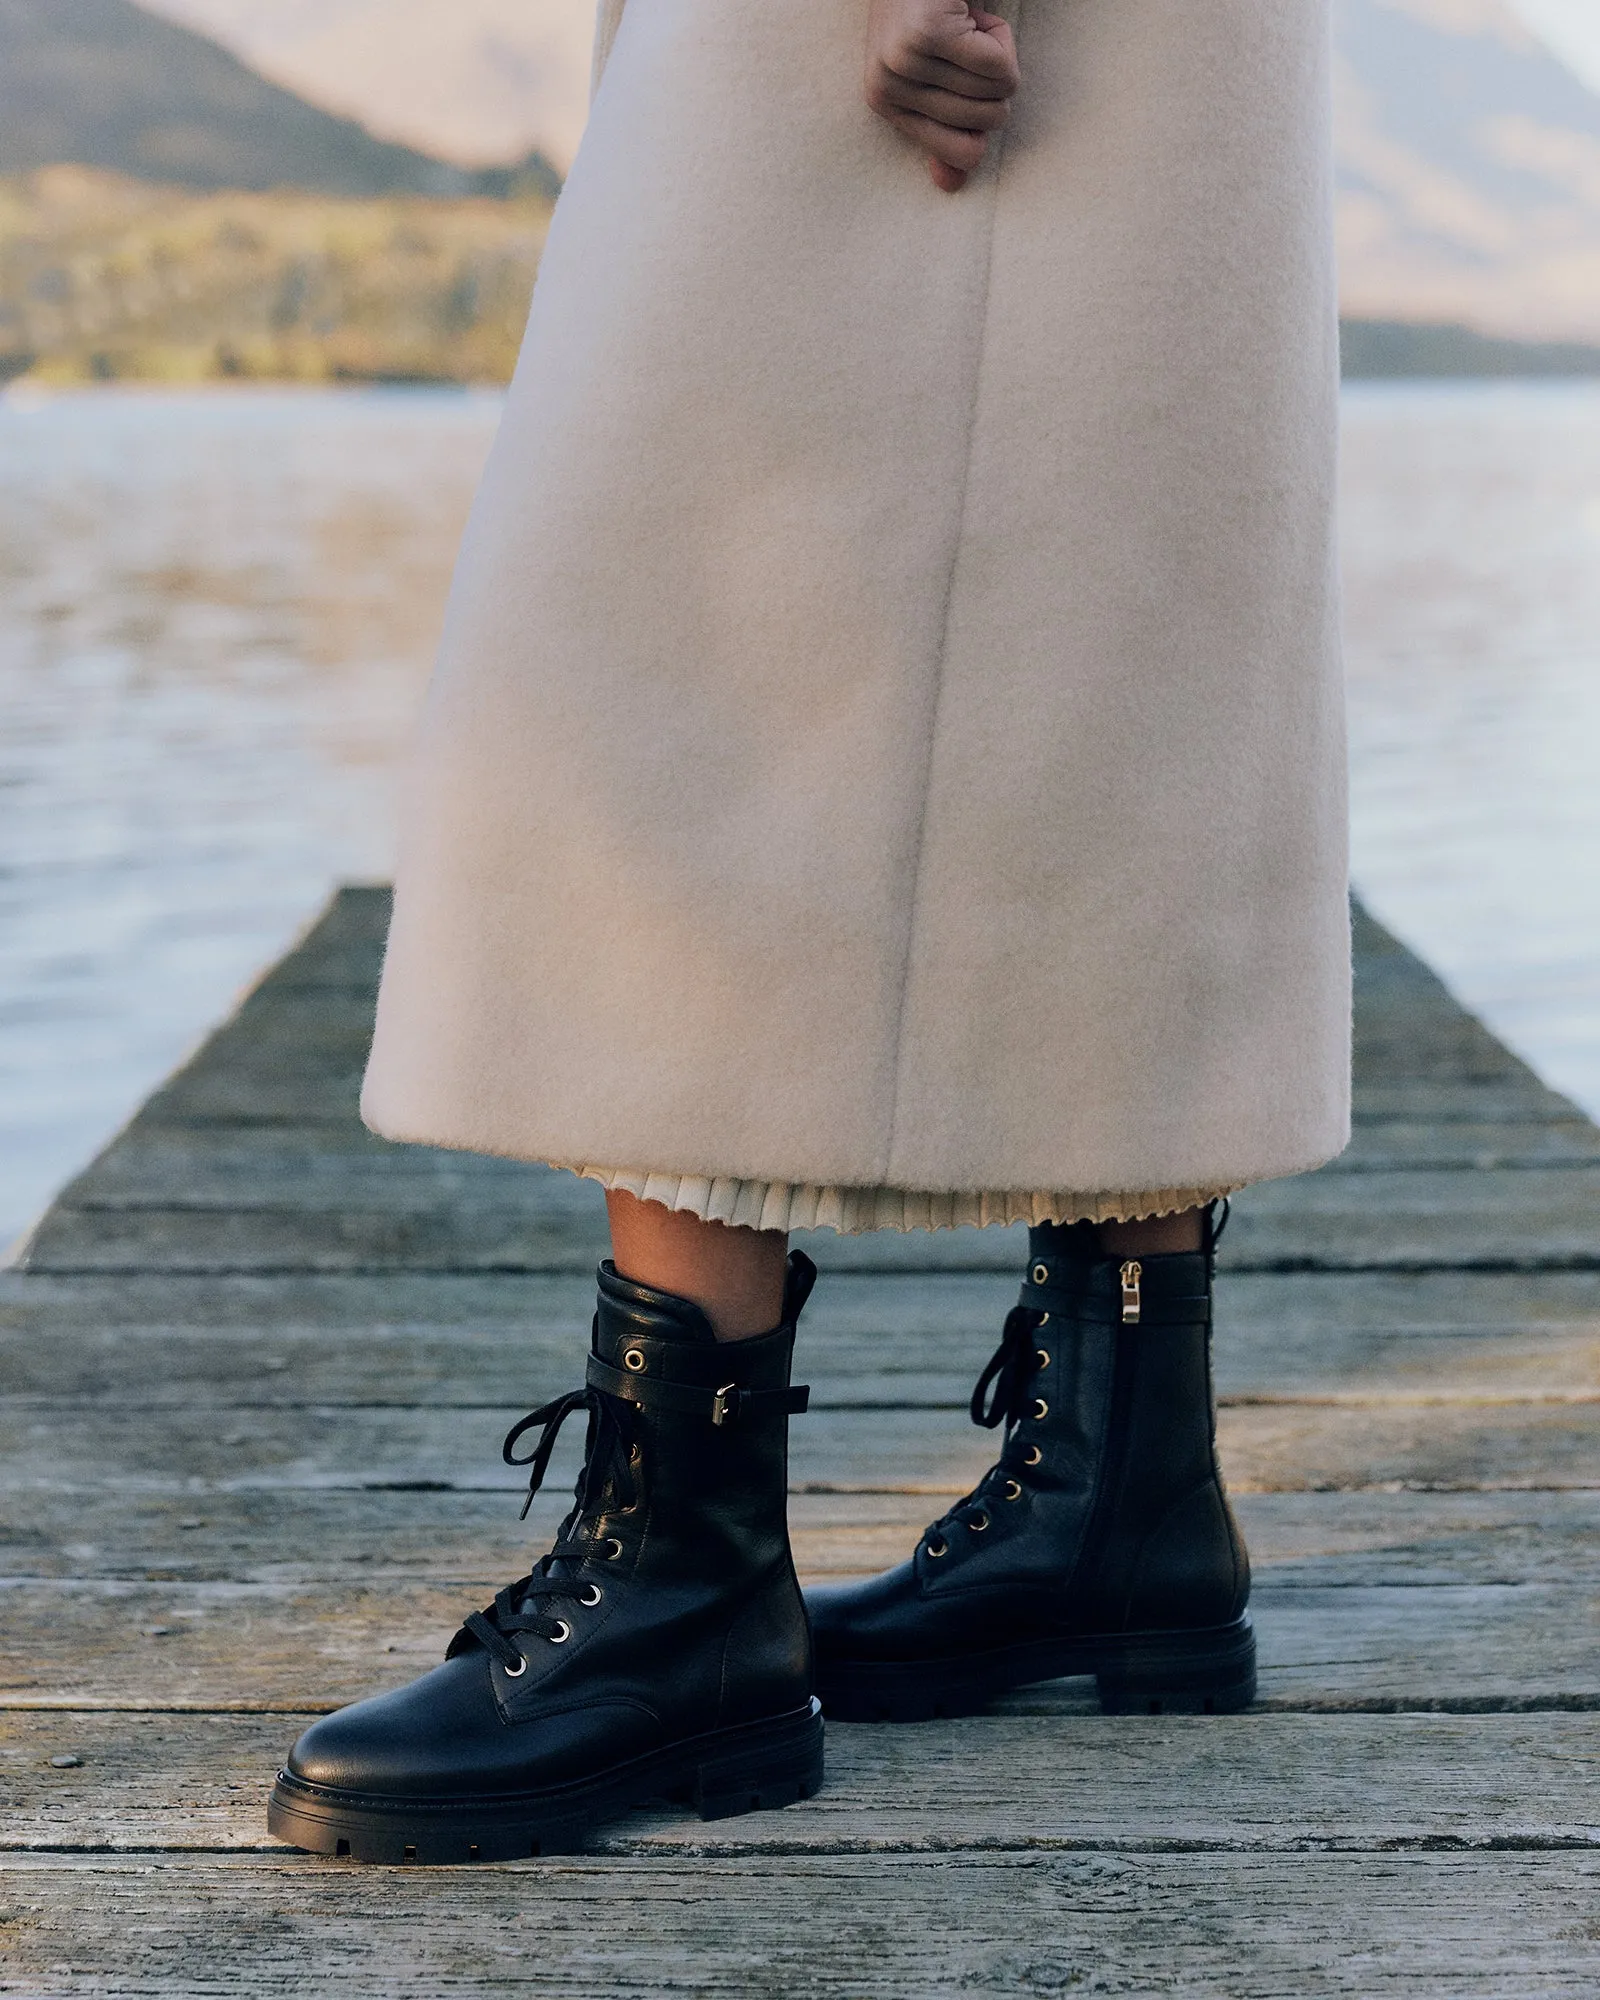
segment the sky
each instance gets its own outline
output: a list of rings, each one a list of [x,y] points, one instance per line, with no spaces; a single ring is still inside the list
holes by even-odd
[[[1600,0],[1513,0],[1517,10],[1531,27],[1542,33],[1558,52],[1596,88],[1600,90]]]

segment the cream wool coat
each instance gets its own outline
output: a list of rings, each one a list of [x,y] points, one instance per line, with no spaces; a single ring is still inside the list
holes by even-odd
[[[415,763],[364,1115],[383,1135],[576,1165],[607,1160],[712,1181],[873,1190],[1080,1190],[1082,1213],[1142,1212],[1324,1161],[1347,1139],[1349,984],[1342,720],[1333,527],[1336,337],[1330,242],[1327,21],[1324,0],[1019,0],[1023,88],[1002,148],[954,198],[861,99],[865,0],[630,0],[602,15],[603,82],[547,244],[519,369],[465,539]]]

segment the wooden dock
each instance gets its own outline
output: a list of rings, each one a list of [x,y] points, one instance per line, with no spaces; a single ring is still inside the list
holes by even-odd
[[[963,1723],[830,1729],[829,1785],[807,1805],[718,1824],[640,1813],[581,1856],[437,1872],[317,1862],[268,1841],[263,1806],[278,1759],[309,1715],[417,1673],[554,1526],[565,1477],[524,1526],[498,1444],[509,1419],[579,1380],[604,1217],[597,1189],[546,1171],[377,1143],[355,1117],[388,898],[351,889],[54,1206],[0,1287],[4,1553],[0,1673],[0,1993],[33,1995],[760,1996],[765,2000],[925,2000],[968,1995],[1423,1996],[1439,2000],[1595,1999],[1600,1979],[1600,1133],[1474,1022],[1412,956],[1358,915],[1357,1138],[1336,1167],[1244,1196],[1225,1245],[1218,1352],[1223,1457],[1256,1565],[1263,1699],[1246,1717],[1105,1719],[1076,1682],[1048,1685]],[[815,1576],[889,1564],[993,1455],[964,1405],[1014,1293],[1022,1252],[1014,1231],[817,1240],[825,1275],[803,1336],[814,1414],[795,1423],[793,1520],[802,1567]]]

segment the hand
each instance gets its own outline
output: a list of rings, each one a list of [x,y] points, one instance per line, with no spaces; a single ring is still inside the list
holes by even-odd
[[[990,134],[1006,124],[1020,75],[1011,27],[1002,19],[962,0],[870,0],[865,94],[868,105],[926,153],[932,179],[945,192],[958,192],[985,155]]]

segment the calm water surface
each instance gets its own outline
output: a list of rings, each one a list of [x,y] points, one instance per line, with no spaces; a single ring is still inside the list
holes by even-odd
[[[337,879],[385,876],[392,852],[395,770],[428,667],[456,540],[498,413],[498,398],[454,392],[247,392],[204,394],[117,392],[0,401],[0,1238],[15,1232],[291,938]],[[1347,395],[1345,523],[1357,879],[1373,907],[1554,1082],[1600,1114],[1600,388],[1402,387]]]

